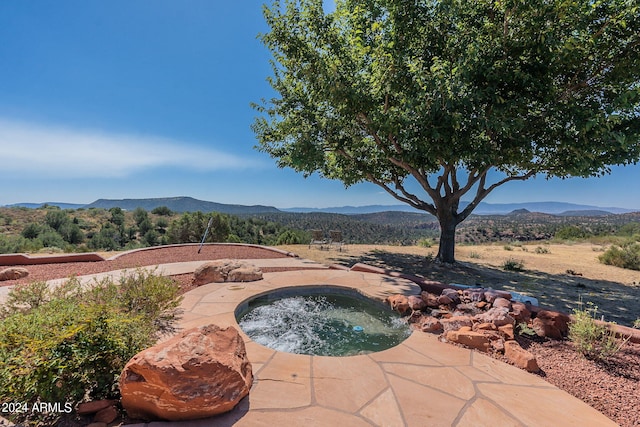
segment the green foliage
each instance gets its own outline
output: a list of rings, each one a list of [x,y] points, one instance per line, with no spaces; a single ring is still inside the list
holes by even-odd
[[[88,243],[88,247],[94,250],[117,250],[122,247],[120,243],[121,242],[119,230],[111,223],[107,223],[103,225],[100,231],[92,236]]]
[[[42,226],[36,223],[28,223],[23,229],[21,233],[21,235],[25,238],[30,239],[34,239],[38,237],[38,236],[42,231]]]
[[[138,207],[133,212],[133,218],[137,226],[140,227],[140,224],[144,221],[149,219],[148,213],[145,209]]]
[[[617,233],[618,235],[623,236],[633,237],[637,235],[639,238],[640,236],[640,222],[630,222],[620,227]],[[640,239],[636,239],[636,240],[640,240]]]
[[[575,225],[569,225],[562,228],[555,233],[555,238],[561,240],[573,240],[582,239],[588,236],[588,233],[580,227]]]
[[[117,207],[115,207],[108,209],[111,214],[110,222],[117,226],[121,226],[124,225],[125,221],[125,216],[124,212],[121,208]]]
[[[20,286],[11,292],[0,318],[0,401],[33,403],[37,401],[77,403],[85,399],[118,398],[117,382],[119,374],[128,360],[138,352],[154,343],[160,334],[171,330],[179,314],[177,310],[181,299],[178,295],[179,288],[168,278],[157,276],[150,272],[139,270],[115,283],[108,278],[93,284],[90,289],[84,290],[77,279],[71,278],[57,290],[51,290],[41,282]],[[53,424],[54,420],[40,414],[28,414],[38,421]]]
[[[504,250],[509,251],[513,251],[513,247],[510,245],[504,245],[503,248]]]
[[[4,234],[0,234],[0,253],[11,253],[34,252],[40,250],[43,246],[41,241],[37,240],[24,238],[23,236],[5,236]]]
[[[523,335],[532,338],[537,336],[537,333],[525,322],[521,322],[516,325],[516,331],[519,335]]]
[[[374,183],[399,200],[438,217],[447,245],[440,245],[439,259],[452,263],[455,229],[491,191],[504,183],[543,174],[549,177],[596,176],[608,173],[610,165],[635,163],[640,157],[640,85],[640,21],[637,3],[624,0],[601,2],[534,1],[517,3],[485,1],[466,2],[337,0],[335,12],[325,13],[322,0],[273,0],[263,13],[270,29],[261,39],[273,55],[273,76],[268,80],[278,96],[255,106],[260,115],[253,124],[261,149],[277,159],[278,167],[289,167],[308,176],[314,173],[352,185],[365,180]],[[459,199],[466,194],[473,197],[472,203],[459,210]],[[426,191],[422,196],[410,190],[412,181]],[[503,174],[493,183],[487,182],[493,169]]]
[[[155,207],[151,212],[153,214],[163,216],[172,216],[173,212],[166,206]]]
[[[434,244],[433,240],[429,238],[424,238],[426,239],[421,239],[418,241],[418,245],[422,247],[429,248],[431,248]]]
[[[621,247],[613,245],[597,258],[601,263],[627,269],[640,270],[640,243],[630,243]]]
[[[574,310],[574,315],[573,319],[569,325],[569,337],[578,351],[587,357],[598,360],[606,360],[618,352],[628,340],[628,338],[622,339],[616,338],[615,333],[611,330],[603,323],[598,323],[596,319],[598,308],[589,301],[584,308],[581,300],[580,307]]]
[[[50,227],[55,230],[59,230],[62,225],[70,221],[70,219],[65,211],[59,210],[48,210],[45,219],[45,223]]]
[[[535,250],[535,253],[538,254],[549,254],[550,252],[548,248],[540,246],[537,246]]]
[[[299,244],[308,243],[310,240],[308,233],[302,232],[300,231],[286,230],[279,234],[276,241],[276,245],[284,245]]]
[[[515,259],[514,258],[510,258],[506,260],[505,260],[502,265],[501,267],[506,271],[510,271],[519,272],[524,270],[524,261]]]
[[[481,256],[478,252],[472,251],[469,255],[470,258],[475,259],[480,259],[481,257]]]

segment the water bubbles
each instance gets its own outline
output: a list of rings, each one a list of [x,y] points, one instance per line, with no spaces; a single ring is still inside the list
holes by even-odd
[[[257,343],[279,351],[302,354],[342,356],[367,353],[382,350],[399,344],[410,334],[409,329],[405,322],[393,313],[366,301],[342,295],[336,296],[309,295],[284,298],[274,301],[256,299],[256,306],[244,315],[239,322],[240,327]]]

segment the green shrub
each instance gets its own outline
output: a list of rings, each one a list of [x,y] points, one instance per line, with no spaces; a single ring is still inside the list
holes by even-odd
[[[627,269],[640,270],[640,244],[636,243],[628,244],[622,247],[616,246],[612,246],[603,253],[598,258],[601,263]]]
[[[275,244],[278,245],[298,244],[307,243],[310,239],[307,233],[296,231],[290,230],[286,230],[281,233],[278,236]],[[234,235],[229,235],[229,239],[231,236],[238,237]]]
[[[77,279],[72,278],[53,291],[40,281],[17,288],[10,293],[0,319],[0,402],[23,402],[31,405],[37,401],[75,404],[86,399],[118,398],[117,379],[127,361],[141,350],[152,345],[163,332],[171,331],[179,313],[179,287],[170,279],[140,269],[116,282],[109,278],[93,283],[89,289],[84,289]],[[28,412],[25,419],[13,419],[20,423],[38,423],[53,424],[52,416]]]
[[[575,225],[569,225],[560,229],[555,233],[554,238],[561,240],[572,240],[585,238],[589,235],[586,231],[579,227]]]
[[[596,318],[598,307],[587,301],[586,309],[580,301],[579,309],[574,309],[574,317],[569,326],[569,337],[578,351],[588,358],[599,360],[605,360],[617,353],[626,343],[629,338],[621,339],[616,338],[615,333],[608,328],[605,324],[596,322]]]
[[[481,257],[481,256],[478,252],[472,251],[469,255],[470,258],[475,259],[480,259]]]
[[[503,249],[507,251],[512,251],[513,249],[514,248],[510,245],[505,245],[504,244]]]
[[[539,246],[537,246],[535,250],[535,253],[538,254],[546,254],[550,253],[549,249],[545,247]]]
[[[524,261],[520,260],[517,260],[513,258],[509,258],[503,262],[502,267],[505,271],[512,271],[519,272],[524,270]]]
[[[418,241],[418,245],[422,247],[429,248],[431,248],[434,244],[433,240],[429,238],[423,238]]]

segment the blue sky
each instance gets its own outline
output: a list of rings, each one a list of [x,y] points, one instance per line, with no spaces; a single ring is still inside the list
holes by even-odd
[[[223,203],[271,205],[282,208],[298,206],[317,207],[398,203],[376,186],[364,183],[346,189],[340,182],[311,177],[307,179],[289,169],[278,169],[274,160],[253,148],[256,142],[250,127],[256,114],[249,104],[274,95],[265,79],[270,75],[269,53],[256,37],[267,29],[262,16],[260,0],[221,1],[211,0],[42,0],[38,1],[0,1],[0,205],[22,202],[46,202],[89,203],[99,198],[140,198],[186,196]],[[640,209],[640,190],[633,186],[640,181],[640,166],[614,168],[613,174],[601,179],[535,180],[504,185],[485,200],[492,203],[554,201]]]

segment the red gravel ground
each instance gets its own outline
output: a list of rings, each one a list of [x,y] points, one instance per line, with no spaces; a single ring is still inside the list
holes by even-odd
[[[640,344],[629,343],[618,353],[606,362],[596,362],[585,358],[574,350],[570,341],[541,340],[533,341],[520,337],[521,345],[536,356],[541,370],[539,375],[547,381],[590,405],[603,413],[623,427],[640,426]],[[198,255],[198,246],[182,246],[157,248],[129,253],[111,261],[80,263],[49,264],[26,266],[29,271],[29,277],[19,280],[0,282],[0,286],[66,277],[73,275],[83,275],[127,268],[131,269],[142,266],[175,262],[220,259],[224,258],[239,259],[276,258],[287,256],[278,252],[251,246],[219,245],[206,245]],[[192,275],[173,276],[186,292],[192,288]],[[538,410],[532,404],[531,411]]]

